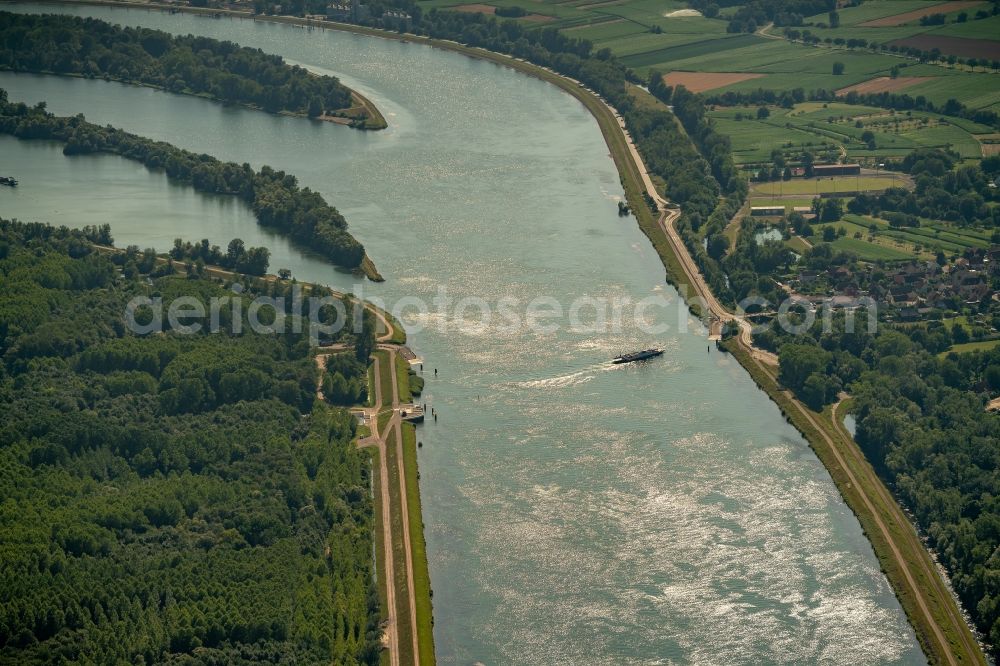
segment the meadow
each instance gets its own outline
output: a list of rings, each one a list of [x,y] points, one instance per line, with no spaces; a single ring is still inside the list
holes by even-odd
[[[995,131],[990,127],[969,121],[927,112],[894,112],[876,107],[833,102],[829,103],[805,102],[788,109],[770,106],[768,118],[758,118],[756,106],[732,107],[715,107],[709,113],[719,130],[731,138],[734,160],[739,164],[751,164],[770,161],[772,151],[779,148],[789,160],[797,159],[805,150],[837,160],[841,154],[848,159],[873,167],[887,159],[899,158],[918,148],[936,147],[955,151],[964,158],[971,159],[982,157],[981,140],[990,141]],[[869,147],[862,137],[869,130],[874,136],[874,148]]]

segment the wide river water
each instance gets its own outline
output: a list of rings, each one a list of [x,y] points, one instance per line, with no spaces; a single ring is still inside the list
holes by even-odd
[[[405,314],[413,347],[426,361],[426,401],[440,416],[418,429],[422,494],[433,596],[436,652],[442,664],[667,663],[924,663],[921,651],[862,531],[814,453],[735,361],[679,327],[688,320],[677,307],[650,309],[648,321],[672,325],[668,333],[649,334],[630,319],[612,332],[508,330],[502,321],[480,326],[474,300],[467,310]],[[383,108],[391,129],[370,133],[101,81],[0,73],[0,83],[14,101],[45,102],[58,114],[76,114],[224,159],[287,170],[339,208],[388,281],[362,286],[365,297],[432,299],[443,288],[451,298],[520,299],[548,296],[567,306],[575,299],[675,297],[656,254],[632,218],[618,218],[619,179],[595,121],[571,95],[512,70],[421,45],[259,22],[126,10],[51,7],[45,9],[231,40],[336,74]],[[58,146],[3,137],[0,141],[0,172],[21,178],[21,188],[0,188],[0,215],[71,225],[111,222],[116,242],[167,250],[175,236],[224,244],[234,236],[272,249],[272,270],[289,267],[298,278],[356,290],[352,279],[256,226],[251,212],[232,199],[201,196],[123,159],[109,156],[64,157]],[[629,367],[607,364],[613,354],[653,344],[668,350],[659,360]],[[3,5],[18,11],[38,11],[38,7]]]

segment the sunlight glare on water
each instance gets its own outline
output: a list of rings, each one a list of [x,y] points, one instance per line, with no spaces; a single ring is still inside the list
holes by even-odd
[[[651,337],[632,323],[613,334],[506,332],[446,312],[402,317],[422,329],[410,342],[427,363],[425,400],[440,416],[420,428],[420,473],[435,618],[435,646],[441,664],[543,664],[924,663],[919,646],[856,521],[813,452],[733,359],[706,347],[706,339],[677,331]],[[220,158],[288,170],[340,208],[388,282],[363,285],[364,296],[432,298],[443,286],[453,298],[556,298],[670,295],[658,257],[632,218],[618,218],[619,179],[595,121],[577,101],[549,85],[494,65],[419,45],[255,22],[97,8],[49,7],[45,9],[232,40],[342,75],[383,109],[392,127],[378,134],[267,114],[115,83],[0,73],[0,83],[14,101],[47,101],[51,110],[114,125]],[[175,236],[224,244],[234,236],[273,248],[271,269],[290,268],[298,278],[352,288],[352,279],[258,228],[247,208],[194,195],[118,157],[64,158],[56,147],[2,139],[0,170],[22,176],[21,192],[0,191],[0,215],[78,225],[111,222],[117,241],[166,250]],[[656,344],[667,350],[663,357],[631,366],[610,366],[612,355]],[[30,194],[45,172],[54,173],[43,197]],[[131,201],[146,196],[150,205],[139,215]]]

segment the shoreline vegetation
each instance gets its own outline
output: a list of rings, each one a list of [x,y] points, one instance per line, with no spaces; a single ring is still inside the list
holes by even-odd
[[[259,224],[281,231],[339,267],[364,274],[373,281],[383,280],[361,244],[347,230],[347,221],[318,194],[307,188],[300,188],[294,176],[265,166],[255,172],[249,164],[226,163],[205,154],[200,155],[114,128],[89,123],[82,116],[58,117],[46,111],[43,103],[31,108],[21,103],[8,102],[6,92],[0,89],[0,132],[22,139],[42,139],[65,143],[63,151],[66,155],[107,153],[138,161],[151,170],[163,170],[169,178],[193,187],[198,191],[236,196],[252,208]]]
[[[942,576],[937,564],[913,527],[912,521],[880,479],[867,458],[837,419],[837,407],[818,413],[807,407],[781,386],[774,369],[755,359],[738,338],[732,337],[720,345],[735,357],[751,376],[756,384],[776,403],[785,419],[802,434],[823,464],[845,501],[859,521],[897,598],[907,615],[924,652],[931,663],[954,664],[986,664],[949,584]]]
[[[181,7],[110,0],[54,0],[56,4],[109,6],[164,11],[180,11],[213,16],[225,16],[324,28],[426,44],[494,62],[553,83],[582,102],[596,118],[619,170],[629,205],[664,262],[670,281],[679,286],[691,286],[677,254],[685,249],[672,247],[666,232],[655,220],[650,202],[642,183],[641,168],[629,156],[625,139],[612,111],[596,93],[560,74],[518,58],[450,41],[406,33],[395,33],[363,26],[282,16],[255,16],[249,12]],[[949,664],[986,663],[978,645],[940,574],[933,568],[922,568],[914,578],[909,569],[931,559],[909,519],[894,527],[889,542],[871,537],[875,516],[838,478],[839,472],[828,464],[828,456],[820,455],[848,504],[859,518],[929,661]],[[803,417],[792,421],[817,453],[824,442],[807,408],[763,374],[741,337],[723,343],[736,351],[735,356],[773,400],[783,409],[790,403]],[[708,207],[718,223],[726,227],[742,203],[739,196],[731,196],[713,212],[714,202]],[[881,487],[878,497],[902,516],[902,511],[894,497],[886,490],[877,476],[864,476],[875,488],[858,488],[868,495]],[[867,460],[854,442],[835,438],[836,445],[868,465]],[[688,233],[683,240],[703,272],[707,264],[701,252],[688,241],[698,237]],[[707,153],[713,152],[705,140],[697,125],[685,128]],[[904,542],[901,559],[892,553],[892,544]],[[718,275],[709,270],[706,277],[714,292]],[[648,161],[649,155],[640,136],[639,147]],[[906,579],[921,581],[919,585],[912,586]],[[723,153],[728,150],[724,141],[719,144]],[[696,208],[704,210],[707,202],[703,201]],[[691,206],[682,202],[687,215]],[[713,166],[725,167],[724,160]],[[637,92],[636,105],[643,95]],[[707,218],[699,214],[699,224]],[[695,163],[708,165],[699,159]]]
[[[903,561],[893,558],[891,543],[872,537],[870,526],[876,522],[874,514],[840,483],[836,483],[840,492],[859,519],[928,659],[933,663],[985,663],[985,658],[940,574],[935,568],[925,569],[919,579],[926,585],[914,587],[907,581],[907,568],[929,560],[930,556],[909,522],[892,533],[893,537],[905,543]],[[442,40],[409,34],[397,34],[350,24],[336,24],[292,17],[242,17],[345,30],[350,32],[426,44],[497,63],[550,82],[577,98],[596,118],[618,168],[629,205],[663,261],[670,281],[680,288],[687,287],[687,294],[697,294],[697,286],[688,279],[677,254],[683,250],[672,246],[665,229],[654,216],[642,179],[642,172],[629,153],[624,131],[611,108],[596,94],[580,83],[546,68],[516,58],[447,40]],[[755,373],[753,356],[747,349],[746,353],[734,355],[776,404],[793,403],[803,410],[808,409],[774,384],[761,381],[759,372]],[[712,216],[720,218],[725,226],[743,205],[737,189]],[[791,422],[817,452],[823,443],[816,430],[808,427],[801,418]],[[694,235],[681,233],[687,251],[694,255],[699,269],[704,269],[706,262],[697,260],[697,249],[701,247]],[[882,485],[877,476],[866,476],[864,482]],[[820,455],[836,482],[837,477],[829,466],[830,457]],[[94,0],[94,4],[119,5],[107,0]],[[698,304],[691,302],[692,312],[702,314]],[[852,441],[839,444],[858,451]],[[900,506],[890,494],[889,498],[898,512]],[[696,124],[699,119],[695,110],[690,117]],[[66,0],[66,4],[78,4],[81,0]],[[745,344],[740,337],[734,345]],[[942,627],[946,638],[940,638]]]
[[[314,73],[263,51],[203,37],[174,36],[158,30],[121,27],[104,21],[53,14],[33,15],[0,11],[0,70],[16,72],[96,78],[198,97],[276,114],[332,122],[360,129],[377,130],[387,128],[386,120],[369,99],[345,86],[335,77]]]

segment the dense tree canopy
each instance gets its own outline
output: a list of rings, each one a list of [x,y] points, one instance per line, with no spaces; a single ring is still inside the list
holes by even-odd
[[[43,15],[0,12],[0,68],[21,71],[78,74],[157,86],[173,92],[203,94],[222,101],[252,105],[273,112],[285,111],[316,116],[309,108],[332,111],[351,107],[351,91],[332,76],[313,76],[305,69],[285,63],[282,58],[230,42],[195,36],[174,36],[158,30],[117,26],[97,19],[47,14]]]
[[[200,662],[379,663],[378,601],[372,572],[373,522],[367,457],[353,447],[354,419],[346,411],[314,402],[317,374],[308,341],[297,335],[257,335],[244,326],[243,333],[134,335],[123,324],[124,305],[135,295],[206,298],[233,294],[206,280],[167,277],[148,282],[124,277],[111,258],[94,252],[84,233],[0,220],[0,410],[4,415],[0,429],[0,588],[0,661],[7,663],[148,663],[195,659]],[[243,298],[256,294],[252,282]]]

